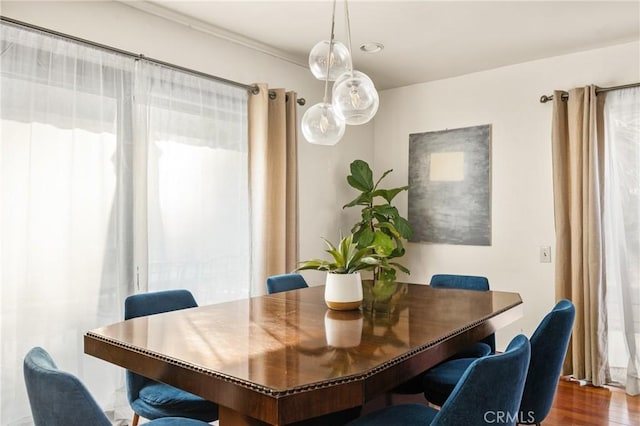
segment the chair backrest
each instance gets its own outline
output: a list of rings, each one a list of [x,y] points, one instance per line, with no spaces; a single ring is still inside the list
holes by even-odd
[[[489,291],[489,283],[487,277],[477,276],[441,274],[437,274],[432,276],[430,283],[431,286],[441,288],[450,288],[483,291]]]
[[[161,313],[190,308],[198,306],[192,294],[188,290],[182,289],[177,290],[172,290],[144,293],[132,295],[125,299],[125,309],[124,316],[125,320]]]
[[[88,425],[103,426],[111,426],[111,422],[107,418],[100,407],[87,389],[78,378],[71,374],[59,370],[50,355],[42,347],[34,347],[25,356],[23,364],[23,372],[29,401],[35,426],[84,426]]]
[[[267,288],[267,294],[271,294],[297,289],[303,288],[307,288],[308,285],[304,279],[301,274],[293,273],[289,274],[285,274],[272,276],[267,278],[266,284]]]
[[[552,311],[545,316],[530,339],[531,345],[531,359],[520,409],[521,413],[521,423],[530,424],[537,424],[542,422],[548,414],[554,399],[562,367],[567,350],[575,317],[575,306],[567,299],[559,301]]]
[[[191,292],[183,289],[173,290],[143,293],[132,295],[125,299],[125,308],[124,316],[125,320],[156,314],[184,309],[196,307],[198,306]],[[153,381],[150,379],[127,370],[126,372],[127,388],[127,396],[130,403],[138,399],[139,393],[142,388]]]
[[[442,288],[462,289],[480,291],[490,291],[489,282],[487,278],[482,276],[454,275],[446,274],[437,274],[432,276],[430,283],[431,287]],[[495,336],[493,333],[480,341],[490,346],[491,350],[491,353],[495,353]]]
[[[518,335],[511,342],[504,353],[480,358],[470,364],[449,397],[433,420],[431,424],[441,426],[477,425],[481,424],[514,425],[518,422],[519,408],[530,358],[530,345],[528,339],[523,335]]]

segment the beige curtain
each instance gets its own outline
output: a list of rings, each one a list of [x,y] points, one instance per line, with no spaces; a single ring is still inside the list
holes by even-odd
[[[296,92],[287,92],[283,89],[269,89],[266,84],[257,84],[260,89],[258,94],[250,95],[248,108],[249,140],[249,166],[251,201],[252,278],[251,291],[252,296],[266,294],[266,280],[268,276],[294,271],[298,260],[297,181],[297,134]]]
[[[602,101],[596,97],[595,86],[570,90],[567,102],[562,100],[563,92],[555,91],[554,96],[553,122],[552,135],[556,242],[556,299],[568,298],[576,305],[576,319],[563,373],[591,381],[596,386],[604,385],[609,379],[607,365],[604,257],[602,227],[603,148]]]

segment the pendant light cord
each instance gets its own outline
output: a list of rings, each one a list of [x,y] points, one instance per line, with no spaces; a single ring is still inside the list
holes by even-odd
[[[348,4],[348,0],[345,0],[344,5],[345,3],[345,16],[347,31],[347,37],[349,53],[350,59],[351,57],[350,70],[351,75],[353,78],[353,63],[352,44],[351,37],[350,18]]]
[[[327,60],[327,68],[326,73],[324,93],[323,102],[327,104],[328,98],[328,89],[329,75],[331,64],[331,60],[333,51],[334,41],[335,16],[336,4],[336,0],[333,1],[332,16],[332,21],[330,39],[329,46],[329,50]]]

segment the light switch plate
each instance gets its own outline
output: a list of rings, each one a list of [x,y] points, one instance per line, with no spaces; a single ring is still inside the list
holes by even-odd
[[[539,255],[540,259],[540,263],[551,263],[551,247],[549,246],[541,246]]]

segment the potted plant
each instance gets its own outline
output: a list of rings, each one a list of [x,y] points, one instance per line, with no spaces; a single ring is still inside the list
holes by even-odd
[[[396,269],[409,274],[410,272],[407,268],[391,259],[402,257],[405,253],[403,241],[411,238],[413,231],[411,226],[407,220],[399,214],[398,210],[392,203],[393,199],[401,192],[408,190],[409,186],[385,189],[379,187],[381,182],[394,169],[386,170],[377,181],[373,181],[373,173],[368,163],[362,160],[355,160],[350,165],[351,174],[347,176],[347,183],[359,192],[358,196],[350,202],[344,205],[343,208],[361,206],[361,220],[352,227],[353,241],[358,249],[365,249],[371,246],[379,258],[379,262],[371,268],[374,275],[374,281],[394,282],[396,278]]]
[[[377,254],[374,248],[370,246],[359,248],[353,239],[353,234],[349,234],[342,239],[336,247],[328,240],[324,239],[327,246],[326,252],[331,255],[332,260],[313,259],[302,262],[297,270],[318,270],[327,272],[325,292],[325,302],[329,308],[337,310],[345,310],[358,309],[362,302],[363,296],[362,283],[360,271],[372,269],[379,266],[384,261],[384,256]]]

